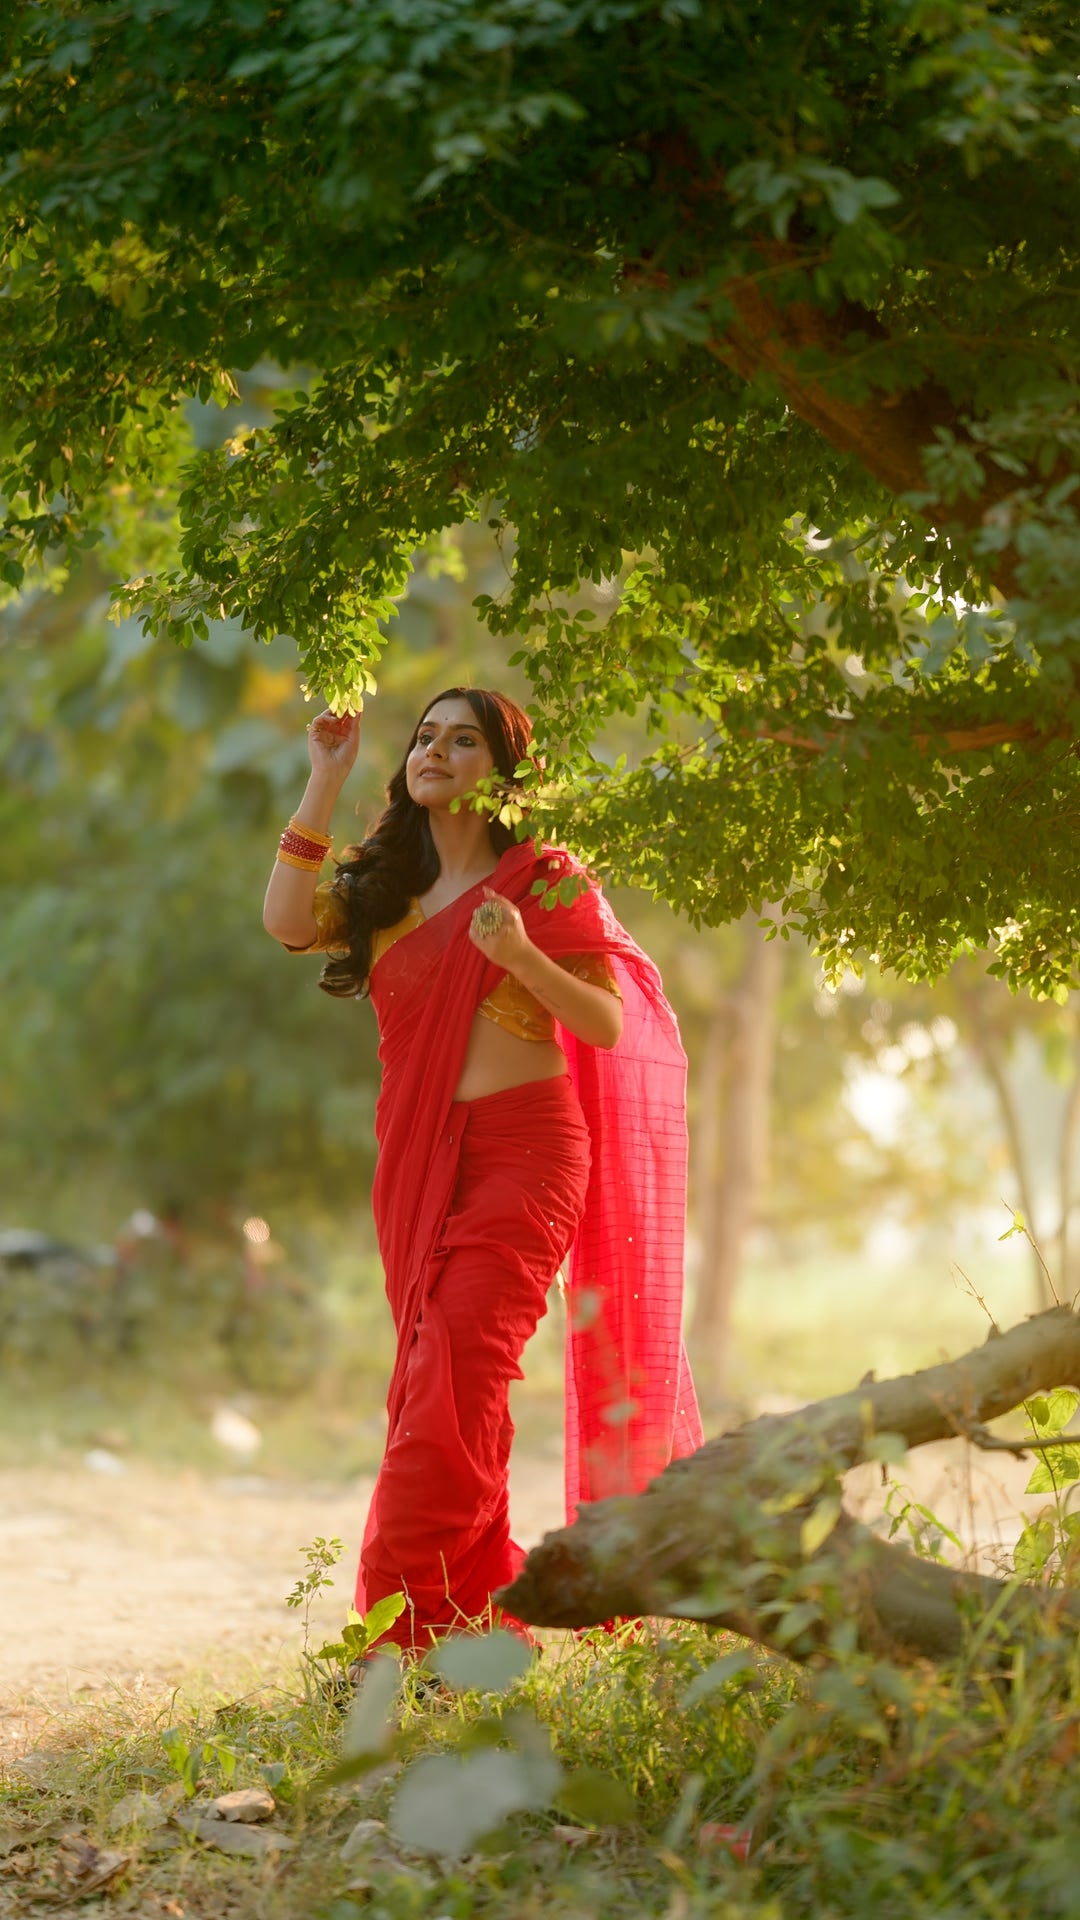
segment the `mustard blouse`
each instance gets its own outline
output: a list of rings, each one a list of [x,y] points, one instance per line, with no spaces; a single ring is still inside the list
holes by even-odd
[[[555,1032],[555,1019],[511,974],[505,973],[476,1011],[518,1038],[538,1042],[553,1040]],[[347,913],[345,903],[332,880],[317,886],[312,908],[317,930],[316,938],[308,947],[289,949],[294,952],[339,951],[347,946]],[[611,962],[605,953],[561,957],[556,963],[575,977],[602,987],[621,999]],[[394,943],[424,923],[425,917],[417,899],[412,900],[403,919],[391,927],[376,930],[373,938],[371,965],[375,965]]]

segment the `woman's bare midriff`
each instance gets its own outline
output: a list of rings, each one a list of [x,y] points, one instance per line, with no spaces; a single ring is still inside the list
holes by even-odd
[[[473,1100],[533,1082],[557,1078],[568,1071],[566,1056],[556,1042],[524,1040],[510,1033],[478,1012],[473,1019],[462,1071],[454,1095],[456,1100]]]

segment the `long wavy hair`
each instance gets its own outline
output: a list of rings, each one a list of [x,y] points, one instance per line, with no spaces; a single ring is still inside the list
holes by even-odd
[[[443,700],[460,699],[469,703],[492,754],[495,774],[512,789],[518,764],[529,757],[532,723],[520,707],[509,698],[490,689],[451,687],[430,699],[414,728],[402,760],[387,786],[387,806],[363,841],[340,861],[334,886],[346,902],[349,951],[331,954],[322,968],[318,985],[334,998],[366,995],[374,932],[397,924],[407,913],[410,901],[426,892],[438,877],[440,866],[426,809],[412,799],[407,788],[406,765],[427,715]],[[494,852],[500,854],[515,843],[515,832],[492,815],[487,824]]]

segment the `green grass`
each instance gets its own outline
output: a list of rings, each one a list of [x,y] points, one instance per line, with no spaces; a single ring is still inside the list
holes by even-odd
[[[553,1644],[505,1694],[422,1697],[410,1678],[401,1689],[392,1760],[341,1786],[319,1785],[341,1750],[342,1716],[301,1684],[147,1702],[126,1695],[55,1723],[47,1732],[47,1758],[6,1775],[0,1816],[21,1910],[44,1898],[80,1911],[59,1841],[65,1831],[127,1856],[104,1910],[266,1920],[472,1920],[540,1920],[705,1920],[864,1920],[1000,1920],[1007,1914],[1055,1920],[1080,1913],[1075,1834],[1080,1831],[1080,1670],[1056,1647],[1056,1685],[1047,1659],[1018,1666],[992,1683],[963,1668],[952,1676],[903,1671],[863,1658],[807,1673],[778,1658],[757,1661],[687,1705],[690,1684],[738,1643],[696,1627]],[[494,1742],[506,1760],[538,1743],[553,1747],[564,1777],[553,1803],[510,1818],[460,1860],[404,1845],[394,1832],[395,1804],[416,1762],[442,1756],[445,1769]],[[199,1800],[225,1787],[271,1781],[279,1804],[274,1822],[295,1844],[270,1864],[219,1856],[175,1828],[109,1827],[117,1802],[138,1789],[174,1812],[186,1802],[162,1735],[172,1727],[204,1754]],[[754,1825],[755,1847],[747,1865],[701,1843],[710,1822]],[[612,1819],[595,1776],[615,1784]],[[608,1825],[589,1820],[589,1792]]]

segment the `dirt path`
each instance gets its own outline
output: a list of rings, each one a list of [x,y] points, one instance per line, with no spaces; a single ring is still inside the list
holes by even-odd
[[[334,1588],[320,1595],[312,1610],[313,1631],[325,1637],[341,1625],[352,1594],[352,1575],[371,1482],[344,1487],[281,1485],[252,1476],[210,1477],[191,1472],[171,1474],[135,1463],[108,1477],[80,1465],[64,1471],[37,1467],[0,1473],[0,1581],[4,1632],[0,1636],[0,1743],[23,1739],[28,1719],[110,1688],[142,1682],[159,1690],[198,1675],[236,1677],[293,1656],[302,1643],[301,1617],[284,1600],[305,1567],[300,1550],[318,1535],[346,1542]],[[515,1464],[511,1495],[516,1536],[526,1547],[562,1520],[561,1465],[556,1459],[524,1457]]]

